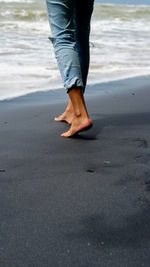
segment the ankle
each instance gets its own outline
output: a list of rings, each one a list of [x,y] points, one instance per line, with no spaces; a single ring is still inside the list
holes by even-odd
[[[82,110],[76,110],[76,112],[74,114],[76,119],[87,120],[89,120],[89,117],[86,111],[85,110],[81,111]]]
[[[66,108],[66,112],[68,113],[72,112],[72,109],[70,108]]]
[[[82,116],[82,112],[78,109],[76,109],[75,112],[75,116],[78,118]]]

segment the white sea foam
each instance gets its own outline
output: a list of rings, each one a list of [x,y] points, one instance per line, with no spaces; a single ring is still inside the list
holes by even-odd
[[[0,0],[0,3],[20,3],[20,0]],[[33,3],[34,1],[35,0],[31,1],[33,0],[21,0],[21,3]]]
[[[52,45],[48,39],[50,32],[49,25],[46,13],[46,7],[41,0],[26,1],[14,0],[0,0],[1,5],[0,16],[0,30],[1,28],[0,42],[0,100],[18,96],[33,92],[44,90],[54,89],[62,87],[62,83],[54,54]],[[109,81],[142,75],[150,75],[150,22],[149,18],[150,14],[150,7],[145,7],[121,5],[104,5],[96,4],[92,21],[91,34],[91,64],[88,81],[89,84]]]

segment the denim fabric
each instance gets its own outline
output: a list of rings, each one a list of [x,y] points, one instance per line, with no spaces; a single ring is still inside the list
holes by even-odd
[[[56,57],[62,78],[64,82],[64,86],[68,92],[70,88],[78,87],[83,89],[84,92],[86,84],[89,66],[89,43],[90,25],[90,21],[93,9],[93,4],[94,0],[46,0],[47,6],[47,10],[49,21],[51,27],[52,35],[53,35],[51,39],[54,47]]]

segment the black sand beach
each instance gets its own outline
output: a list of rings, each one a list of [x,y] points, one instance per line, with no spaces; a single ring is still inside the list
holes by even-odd
[[[0,267],[135,267],[150,266],[150,77],[139,77],[137,78],[129,79],[92,86],[87,88],[86,96],[89,113],[94,123],[94,127],[87,132],[80,133],[77,137],[66,139],[59,135],[68,128],[68,124],[55,122],[53,118],[62,112],[67,102],[66,93],[62,90],[36,93],[10,100],[0,102],[0,235]]]

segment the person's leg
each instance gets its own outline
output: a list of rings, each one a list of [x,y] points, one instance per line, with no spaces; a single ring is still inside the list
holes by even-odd
[[[51,39],[54,46],[55,53],[58,64],[62,78],[64,82],[64,86],[68,92],[68,90],[73,87],[79,87],[83,89],[83,84],[80,64],[79,61],[78,54],[76,50],[75,31],[73,21],[73,0],[46,0],[47,6],[47,10],[49,21],[51,28],[53,37]],[[57,121],[65,121],[70,124],[72,123],[73,113],[73,108],[70,100],[69,103],[64,113],[60,116],[54,119]]]
[[[74,87],[78,87],[83,88],[83,84],[80,64],[77,51],[76,50],[75,31],[73,21],[73,0],[46,0],[47,4],[47,11],[53,37],[51,39],[54,47],[55,53],[59,68],[64,84],[64,86],[68,93],[68,90]]]
[[[89,70],[90,52],[89,42],[90,28],[90,24],[92,12],[93,12],[94,0],[73,0],[74,4],[74,19],[75,33],[76,47],[79,57],[80,65],[81,67],[82,77],[84,88],[85,88],[87,80],[88,70]]]
[[[74,6],[73,15],[73,21],[75,29],[76,50],[78,54],[81,68],[82,77],[84,89],[85,90],[87,79],[89,67],[90,57],[90,51],[89,42],[90,28],[91,14],[92,16],[94,0],[73,0],[73,8]],[[72,123],[74,112],[73,107],[71,101],[69,101],[69,103],[64,113],[55,119],[57,121],[65,121],[70,124]]]
[[[70,98],[70,105],[72,106],[74,113],[72,124],[68,132],[61,134],[65,137],[69,137],[82,130],[84,130],[92,126],[92,122],[89,117],[86,108],[83,95],[83,84],[80,64],[79,61],[78,54],[76,51],[75,30],[73,22],[73,0],[47,0],[47,4],[48,14],[53,35],[53,43],[58,64],[64,83],[65,88],[66,88]]]
[[[94,0],[73,0],[73,8],[74,6],[73,15],[73,21],[75,29],[75,33],[76,49],[78,53],[81,69],[83,84],[85,90],[86,85],[88,72],[89,68],[90,54],[89,42],[90,28],[91,14],[92,16]],[[69,101],[69,103],[64,113],[55,119],[57,121],[66,121],[70,124],[72,123],[73,117],[73,109],[71,101]]]

